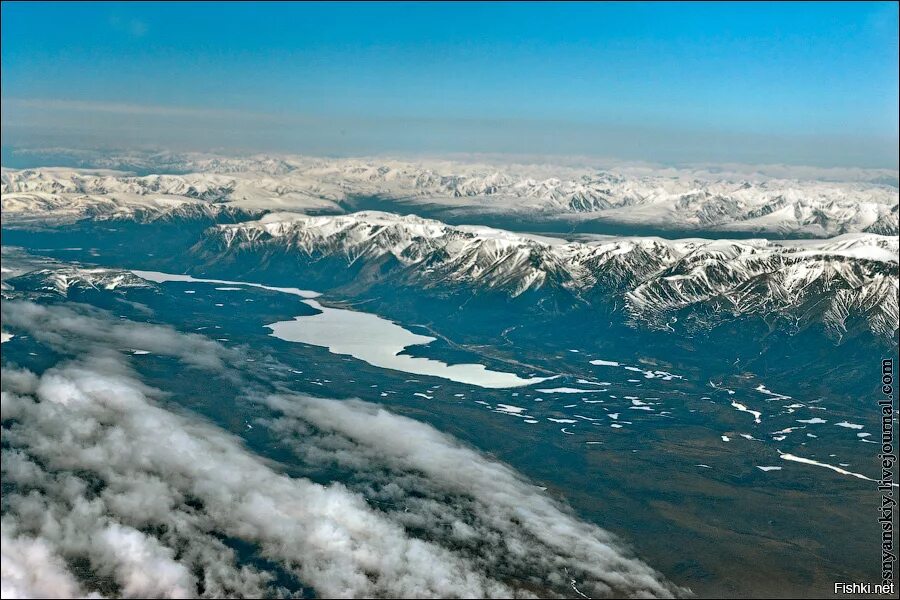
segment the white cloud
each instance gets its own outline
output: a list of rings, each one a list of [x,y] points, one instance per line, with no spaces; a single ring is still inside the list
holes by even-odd
[[[368,507],[362,497],[337,484],[325,486],[280,475],[242,447],[239,441],[204,423],[189,420],[156,407],[144,386],[105,359],[63,364],[41,375],[33,395],[16,395],[3,390],[4,420],[17,419],[3,434],[10,444],[35,460],[24,466],[12,456],[4,456],[4,480],[24,487],[23,473],[41,494],[13,493],[5,500],[19,527],[48,542],[67,558],[87,557],[99,573],[113,577],[121,594],[131,597],[161,596],[174,597],[197,594],[197,582],[186,566],[173,562],[172,546],[190,545],[202,556],[218,550],[216,562],[191,565],[206,570],[219,563],[230,564],[232,573],[238,569],[233,554],[217,544],[217,536],[235,537],[257,546],[263,555],[279,563],[327,597],[386,596],[510,595],[511,589],[474,569],[470,561],[432,543],[407,536],[401,526]],[[166,535],[152,540],[136,528],[167,531]],[[203,507],[192,509],[190,498]],[[259,590],[239,590],[258,596]]]
[[[8,535],[8,525],[4,520],[0,537],[0,596],[5,599],[30,598],[62,598],[85,597],[74,577],[69,571],[61,557],[55,553],[50,545],[43,540],[22,536]],[[95,594],[89,597],[100,597]]]
[[[577,580],[579,589],[592,595],[625,594],[665,595],[677,591],[659,574],[623,549],[622,542],[606,531],[582,521],[507,466],[490,460],[425,424],[391,413],[376,405],[355,400],[341,401],[303,396],[269,396],[264,402],[286,415],[270,425],[289,440],[305,461],[347,467],[358,473],[359,488],[387,503],[397,505],[394,516],[410,527],[448,531],[455,544],[470,548],[483,570],[490,572],[539,573],[545,578],[540,584],[569,585],[559,578],[565,572]]]
[[[170,328],[157,325],[113,320],[104,312],[83,307],[79,311],[66,307],[49,307],[29,302],[6,301],[0,308],[3,324],[9,327],[29,330],[36,339],[61,350],[97,353],[108,349],[139,348],[157,354],[176,357],[195,367],[219,370],[223,367],[222,360],[231,353],[220,345],[202,336],[194,334],[181,334]]]
[[[324,597],[521,597],[572,593],[573,579],[584,593],[665,596],[681,592],[650,567],[630,555],[612,535],[576,517],[508,467],[488,459],[426,425],[390,413],[374,405],[303,397],[269,396],[264,401],[275,413],[270,430],[298,452],[302,469],[328,465],[338,476],[326,485],[281,473],[280,467],[245,448],[242,441],[198,418],[166,411],[156,400],[164,393],[145,385],[129,367],[126,353],[117,351],[124,336],[133,333],[186,362],[195,350],[220,360],[202,359],[204,367],[230,371],[216,344],[160,326],[107,320],[97,313],[82,314],[72,309],[9,302],[3,304],[3,319],[61,351],[76,356],[38,374],[8,366],[2,371],[3,477],[9,491],[4,493],[4,553],[8,539],[33,551],[17,562],[4,563],[3,586],[11,594],[73,596],[91,592],[130,597],[269,596],[285,592],[274,588],[274,578],[289,574]],[[247,561],[222,540],[238,539],[267,561]],[[73,561],[88,566],[92,577],[74,576],[65,565]]]

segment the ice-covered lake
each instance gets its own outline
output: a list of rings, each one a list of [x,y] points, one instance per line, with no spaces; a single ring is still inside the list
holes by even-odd
[[[334,354],[351,356],[376,367],[401,371],[412,374],[438,377],[461,383],[487,388],[509,388],[525,386],[546,381],[548,377],[523,378],[513,373],[489,370],[485,365],[473,363],[451,365],[438,360],[411,356],[403,353],[408,347],[432,343],[435,338],[414,333],[391,321],[370,313],[325,306],[315,300],[321,294],[313,291],[226,280],[195,278],[188,275],[180,275],[151,271],[131,270],[135,275],[151,282],[191,282],[233,286],[255,287],[300,296],[304,303],[320,312],[316,314],[298,316],[291,320],[277,322],[266,325],[272,331],[271,335],[282,340],[324,347]]]

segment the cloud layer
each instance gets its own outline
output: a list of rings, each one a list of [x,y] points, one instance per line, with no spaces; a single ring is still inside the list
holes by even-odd
[[[132,333],[141,335],[141,346],[220,375],[230,370],[224,348],[199,336],[181,334],[167,327],[110,320],[99,313],[83,314],[76,309],[11,302],[3,304],[3,326],[26,332],[69,357],[40,373],[4,364],[2,375],[3,468],[3,597],[67,597],[88,595],[150,597],[290,595],[312,591],[326,597],[506,597],[600,595],[669,596],[682,592],[645,564],[628,554],[610,534],[581,520],[511,470],[423,424],[360,401],[341,401],[280,394],[246,394],[271,408],[270,431],[296,453],[301,466],[335,472],[333,480],[321,483],[284,474],[280,466],[248,450],[242,441],[198,417],[168,411],[158,403],[164,392],[145,385],[119,349]]]

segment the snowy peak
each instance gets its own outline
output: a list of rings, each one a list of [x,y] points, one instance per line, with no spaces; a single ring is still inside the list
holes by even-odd
[[[124,288],[153,288],[151,284],[128,271],[114,269],[92,268],[72,266],[53,265],[52,267],[34,270],[8,279],[4,279],[4,289],[8,291],[21,289],[33,292],[41,292],[64,296],[68,296],[70,289],[91,289],[111,291]]]
[[[871,234],[854,234],[823,242],[793,242],[778,244],[763,240],[664,240],[656,238],[621,238],[585,244],[517,234],[484,227],[455,227],[421,217],[362,211],[351,215],[316,217],[296,215],[269,215],[258,221],[218,226],[206,232],[205,248],[215,247],[217,252],[297,253],[308,258],[339,257],[349,265],[391,257],[423,287],[463,285],[478,289],[500,291],[514,298],[530,291],[565,293],[583,303],[618,295],[623,298],[632,321],[656,328],[668,328],[678,314],[687,311],[700,315],[694,321],[701,326],[712,326],[730,316],[757,315],[767,318],[804,319],[822,323],[839,337],[853,318],[859,316],[876,335],[892,336],[897,328],[897,239]]]
[[[158,166],[171,169],[176,162],[186,172],[138,176],[113,170],[41,169],[19,170],[3,169],[0,185],[4,200],[3,214],[27,213],[30,200],[38,210],[42,199],[93,202],[113,201],[121,205],[145,204],[158,198],[187,202],[230,203],[249,211],[302,211],[327,209],[339,213],[346,202],[359,197],[378,197],[412,206],[422,203],[449,211],[573,219],[602,219],[617,223],[689,230],[752,231],[827,237],[854,231],[898,235],[898,189],[882,182],[888,175],[848,177],[846,181],[781,178],[756,174],[746,179],[743,174],[692,170],[615,167],[599,169],[528,164],[483,164],[435,160],[414,162],[385,159],[326,159],[303,157],[229,157],[156,158]],[[108,161],[96,159],[94,165],[125,166],[136,160]]]
[[[560,257],[551,252],[547,243],[508,232],[481,227],[452,227],[440,222],[411,215],[401,216],[381,212],[367,211],[344,216],[312,217],[297,215],[268,215],[259,221],[220,226],[207,234],[218,238],[225,249],[278,248],[295,251],[310,256],[341,256],[348,264],[390,256],[404,266],[419,266],[432,282],[467,282],[507,290],[514,296],[542,286],[550,273],[566,275]]]

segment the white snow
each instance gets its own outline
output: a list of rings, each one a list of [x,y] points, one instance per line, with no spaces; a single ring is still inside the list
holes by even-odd
[[[730,405],[739,411],[744,412],[751,414],[754,418],[754,422],[758,424],[761,423],[761,412],[750,409],[745,405],[736,401],[732,401]]]
[[[789,453],[779,455],[781,459],[821,467],[829,469],[841,474],[850,476],[869,481],[877,481],[861,474],[848,471],[842,468],[810,459],[797,456]],[[896,487],[898,484],[891,484]]]
[[[497,412],[504,412],[517,415],[524,413],[526,409],[521,407],[505,404],[499,403],[495,406],[497,406]]]
[[[620,366],[620,363],[615,361],[611,361],[600,359],[590,360],[590,364],[598,366],[609,366],[616,367]]]
[[[539,389],[535,390],[538,392],[545,393],[560,393],[564,394],[585,393],[597,393],[605,390],[583,389],[574,388],[566,387],[558,387],[560,388]]]
[[[837,235],[845,231],[862,231],[876,224],[896,227],[897,190],[882,183],[885,178],[897,178],[897,170],[881,169],[848,170],[745,166],[698,167],[674,169],[612,163],[550,164],[456,161],[437,158],[406,161],[383,158],[337,158],[288,156],[234,157],[186,154],[164,160],[170,170],[174,164],[186,174],[136,177],[124,172],[59,168],[3,169],[3,212],[24,219],[45,216],[75,218],[88,214],[126,216],[140,209],[151,212],[178,211],[209,204],[188,195],[188,190],[198,191],[228,205],[247,210],[306,212],[311,209],[339,209],[339,203],[353,196],[383,196],[445,206],[459,212],[486,212],[509,216],[555,215],[576,223],[599,218],[619,223],[702,229],[707,228],[810,233],[819,236]],[[862,242],[852,233],[827,249],[829,253],[869,260],[897,260],[895,255]],[[506,242],[505,233],[478,225],[464,228],[468,233]],[[125,161],[151,171],[159,164],[152,155],[129,155]],[[798,241],[795,248],[802,252],[809,245]],[[546,244],[561,243],[550,238]]]

